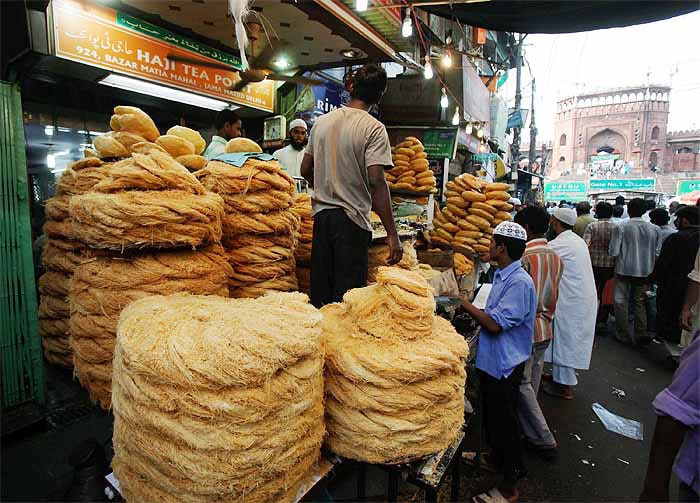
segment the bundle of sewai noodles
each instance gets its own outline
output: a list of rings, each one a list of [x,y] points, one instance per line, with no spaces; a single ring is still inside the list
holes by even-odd
[[[300,226],[298,236],[297,245],[295,251],[295,259],[297,263],[297,267],[301,265],[309,265],[311,258],[311,253],[313,237],[313,215],[310,195],[306,193],[299,193],[294,196],[293,211],[300,217]]]
[[[70,291],[70,312],[71,344],[74,351],[75,369],[81,383],[89,392],[92,399],[98,401],[105,408],[109,408],[111,389],[112,361],[115,342],[117,321],[123,308],[136,299],[157,294],[169,294],[183,292],[205,295],[228,296],[227,281],[232,272],[221,246],[217,244],[196,251],[188,250],[158,251],[96,257],[79,265],[75,270]]]
[[[118,251],[143,248],[173,248],[181,246],[193,247],[219,242],[221,238],[221,218],[223,214],[223,202],[219,196],[206,191],[191,173],[168,154],[154,148],[147,154],[133,153],[131,157],[118,161],[110,166],[108,177],[95,184],[90,192],[70,198],[70,207],[73,235],[90,247]]]
[[[90,256],[89,249],[74,239],[69,211],[69,205],[71,196],[87,192],[97,183],[107,177],[109,166],[98,159],[92,158],[71,163],[61,176],[56,185],[56,195],[46,201],[44,231],[48,239],[42,253],[42,264],[45,271],[38,281],[40,300],[38,311],[39,327],[45,358],[50,363],[69,367],[73,367],[73,358],[70,341],[68,290],[71,277],[78,264]]]
[[[95,144],[101,157],[124,158],[110,164],[107,175],[96,181],[88,192],[72,195],[69,210],[74,236],[92,251],[93,258],[82,262],[76,267],[70,288],[70,342],[74,352],[75,373],[92,398],[104,408],[110,408],[112,365],[117,320],[121,311],[130,302],[148,295],[186,292],[195,294],[228,296],[227,281],[232,272],[220,243],[224,201],[217,195],[206,191],[193,174],[170,155],[165,147],[176,153],[195,151],[189,141],[172,135],[160,137],[147,115],[131,107],[116,107],[113,119],[115,134]],[[159,139],[161,144],[149,142]]]
[[[306,193],[298,193],[294,197],[293,211],[300,217],[300,226],[295,249],[296,275],[299,291],[310,295],[311,285],[311,272],[310,267],[313,237],[313,215],[310,195]]]
[[[184,295],[146,297],[129,305],[120,316],[114,363],[113,408],[115,417],[114,438],[115,455],[112,464],[125,498],[130,501],[203,502],[245,501],[250,503],[292,501],[302,481],[318,460],[325,432],[323,420],[323,351],[320,328],[321,315],[302,293],[271,293],[256,299],[230,299]]]
[[[369,284],[377,282],[377,272],[380,267],[387,265],[390,253],[388,245],[384,244],[377,244],[370,247],[368,251],[368,276],[367,281]],[[403,253],[402,260],[395,266],[410,270],[418,270],[418,265],[417,254],[412,242],[408,241],[402,242]]]
[[[379,267],[376,284],[347,292],[342,303],[326,305],[321,309],[324,316],[322,327],[326,341],[326,369],[325,373],[327,437],[327,447],[340,456],[373,463],[395,463],[411,461],[445,449],[457,438],[463,423],[467,344],[447,320],[434,315],[435,305],[431,289],[420,273],[393,267]]]
[[[244,298],[255,298],[269,291],[291,291],[297,289],[294,254],[296,238],[300,223],[300,217],[291,209],[295,187],[294,181],[281,167],[277,161],[266,161],[250,158],[239,168],[220,161],[210,161],[205,168],[195,173],[205,188],[223,197],[225,207],[222,242],[234,271],[229,283],[231,297]]]

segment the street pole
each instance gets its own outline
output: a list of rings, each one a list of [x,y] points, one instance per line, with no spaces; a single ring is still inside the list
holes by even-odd
[[[521,105],[521,85],[522,63],[522,45],[525,34],[519,34],[518,42],[516,52],[516,89],[514,109],[516,113],[520,113]],[[521,126],[514,127],[514,136],[513,143],[511,147],[512,168],[510,169],[517,171],[520,154]]]
[[[541,156],[542,162],[541,160],[541,164],[540,175],[545,176],[546,163],[548,162],[548,157],[547,148],[544,142],[542,145]]]
[[[529,162],[531,172],[536,158],[536,142],[537,130],[535,122],[535,80],[533,77],[531,88],[532,92],[531,103],[531,109],[530,116],[531,120],[530,127],[530,134],[529,157]]]

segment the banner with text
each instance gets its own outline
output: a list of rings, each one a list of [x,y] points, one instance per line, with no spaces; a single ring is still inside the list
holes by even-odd
[[[583,201],[587,199],[587,187],[585,182],[547,182],[544,186],[544,198],[546,202],[557,202],[564,200],[574,202]]]
[[[695,192],[700,191],[700,180],[679,180],[677,186],[677,195],[689,194]]]
[[[653,192],[655,189],[655,179],[590,179],[589,191],[594,192],[627,191]]]
[[[53,0],[52,12],[55,52],[56,56],[181,89],[270,112],[274,111],[275,82],[267,80],[254,84],[250,84],[241,92],[227,89],[241,79],[235,70],[241,68],[241,61],[235,56],[186,38],[167,30],[100,5],[72,0]],[[232,70],[176,61],[177,56],[207,63],[230,66]]]

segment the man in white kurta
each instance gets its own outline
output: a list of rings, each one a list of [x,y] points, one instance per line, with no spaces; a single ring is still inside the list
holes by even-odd
[[[274,152],[273,155],[280,163],[285,170],[293,177],[301,177],[300,168],[305,153],[308,140],[307,129],[307,125],[303,119],[296,119],[290,122],[289,136],[290,140],[290,144],[285,147]]]
[[[552,215],[550,225],[556,234],[556,238],[549,242],[549,246],[561,258],[563,265],[563,273],[559,287],[559,292],[553,324],[553,339],[544,358],[553,364],[552,383],[547,383],[543,390],[549,394],[566,399],[573,399],[572,387],[578,383],[575,369],[589,369],[594,338],[597,307],[596,287],[588,248],[584,240],[571,231],[577,219],[576,210],[559,207]]]

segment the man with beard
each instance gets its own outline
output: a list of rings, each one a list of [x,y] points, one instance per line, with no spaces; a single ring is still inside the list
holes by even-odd
[[[289,130],[290,144],[285,147],[274,152],[272,156],[278,159],[284,169],[292,176],[297,177],[301,177],[300,168],[306,150],[307,140],[307,126],[304,120],[300,119],[296,119],[291,121]]]

